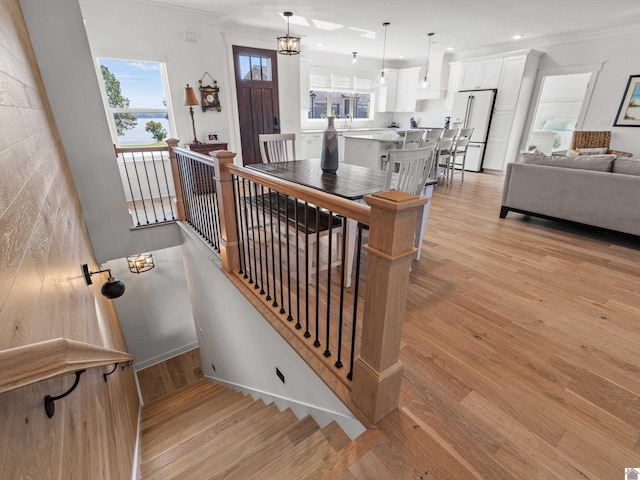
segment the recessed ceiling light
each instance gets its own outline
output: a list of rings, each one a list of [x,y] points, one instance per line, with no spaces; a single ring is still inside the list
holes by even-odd
[[[324,44],[321,42],[317,43],[317,46],[322,47]]]
[[[523,36],[522,34],[516,34],[518,35],[514,35],[513,38],[514,40],[518,40],[524,37]]]
[[[400,55],[399,58],[399,59],[403,59],[406,57],[404,55]]]
[[[453,48],[455,47],[451,46],[446,48],[448,49],[446,50],[451,51],[455,49]]]

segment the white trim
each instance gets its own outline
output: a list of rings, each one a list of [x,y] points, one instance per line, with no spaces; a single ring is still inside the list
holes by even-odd
[[[140,403],[139,408],[138,415],[137,430],[136,441],[134,451],[134,459],[132,467],[132,471],[131,480],[142,480],[141,471],[141,461],[140,457],[141,449],[140,450],[141,442],[141,434],[142,412],[142,403]],[[135,376],[139,395],[140,395],[140,391],[139,386],[137,380],[137,376]]]
[[[139,363],[134,363],[134,369],[136,372],[170,359],[199,347],[198,341],[196,341],[162,354],[141,362]]]
[[[604,63],[597,63],[595,64],[543,67],[538,69],[532,96],[528,108],[527,118],[521,139],[520,146],[521,151],[526,150],[527,144],[532,132],[532,128],[542,90],[542,86],[544,78],[550,76],[567,75],[587,73],[591,73],[588,86],[583,99],[581,108],[576,121],[576,126],[575,130],[581,130],[593,93],[599,72],[602,70]]]
[[[205,375],[204,377],[211,381],[225,385],[246,395],[250,395],[255,399],[261,399],[267,405],[274,402],[281,411],[289,407],[295,413],[297,418],[301,419],[308,415],[312,416],[321,428],[333,421],[337,423],[349,437],[352,441],[367,430],[356,417],[348,415],[344,413],[331,410],[312,405],[289,398],[273,394],[263,391],[218,378]]]

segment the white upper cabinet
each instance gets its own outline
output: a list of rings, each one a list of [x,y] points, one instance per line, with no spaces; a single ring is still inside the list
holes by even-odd
[[[499,86],[503,60],[502,58],[493,58],[491,59],[467,62],[462,65],[461,80],[459,90],[483,89],[498,88]]]
[[[377,92],[377,112],[394,112],[396,107],[396,102],[398,78],[398,71],[393,69],[384,69],[385,77],[388,83],[384,86],[379,86]]]
[[[420,71],[419,67],[403,69],[398,71],[397,90],[395,112],[415,112],[417,95],[418,79]]]
[[[416,106],[418,79],[420,71],[420,67],[414,67],[405,69],[385,69],[385,77],[387,80],[387,85],[383,87],[378,87],[377,102],[377,112],[414,112]]]
[[[495,110],[515,110],[518,100],[527,59],[527,55],[517,55],[504,58],[502,68],[502,72],[498,89],[499,94],[496,99]]]

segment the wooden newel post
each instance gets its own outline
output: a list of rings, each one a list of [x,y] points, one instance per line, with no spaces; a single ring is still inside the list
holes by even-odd
[[[362,331],[361,354],[355,359],[353,377],[352,400],[373,423],[377,423],[397,407],[404,368],[399,360],[402,325],[404,319],[411,261],[415,252],[414,235],[418,217],[428,199],[396,191],[389,191],[363,197],[371,207],[371,219],[368,245],[364,247],[368,252],[367,284]]]
[[[182,189],[179,176],[179,172],[176,155],[173,149],[178,146],[179,140],[173,138],[165,139],[165,142],[168,146],[175,194],[176,198],[176,207],[179,221],[184,221],[186,217],[182,192]]]
[[[234,193],[232,175],[225,166],[227,164],[233,164],[233,160],[236,154],[226,150],[219,150],[214,152],[214,162],[216,189],[220,219],[220,251],[223,267],[228,272],[237,271],[239,267],[238,234],[234,201]]]

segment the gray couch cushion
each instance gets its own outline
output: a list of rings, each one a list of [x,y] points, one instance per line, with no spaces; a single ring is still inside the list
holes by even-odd
[[[640,176],[640,159],[634,159],[621,157],[617,157],[613,164],[613,172],[623,174]]]
[[[600,155],[578,156],[551,156],[528,153],[522,153],[520,157],[520,163],[550,166],[607,172],[611,172],[616,155]]]

